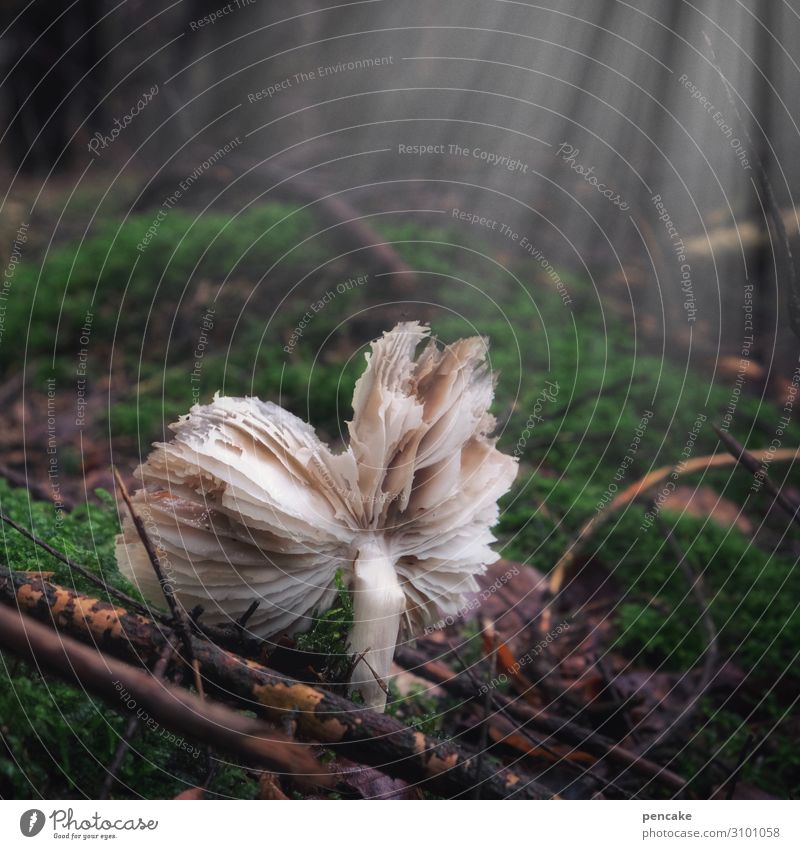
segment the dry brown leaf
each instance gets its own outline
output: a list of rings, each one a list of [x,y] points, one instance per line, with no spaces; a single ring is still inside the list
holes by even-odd
[[[193,787],[183,791],[173,798],[176,800],[201,800],[205,798],[205,790],[201,787]]]
[[[683,513],[696,518],[710,518],[717,524],[725,528],[736,527],[745,534],[750,535],[753,530],[752,522],[745,516],[734,502],[722,497],[709,486],[702,485],[697,487],[685,486],[678,486],[662,503],[662,509],[676,513]]]

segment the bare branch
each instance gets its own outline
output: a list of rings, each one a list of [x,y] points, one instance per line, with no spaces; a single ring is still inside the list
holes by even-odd
[[[204,681],[229,698],[278,722],[290,715],[303,737],[318,741],[350,759],[376,767],[390,775],[412,781],[443,796],[462,796],[480,782],[485,798],[553,798],[553,792],[517,768],[508,768],[489,760],[479,771],[474,754],[453,743],[430,737],[387,716],[332,693],[289,678],[255,662],[244,659],[200,638],[192,638],[193,653],[202,666]],[[20,608],[62,631],[133,662],[155,662],[166,640],[163,632],[152,620],[30,575],[22,574],[0,567],[0,602]]]
[[[35,535],[30,531],[0,511],[0,521],[8,525],[42,549],[96,586],[139,612],[147,614],[147,608],[139,602],[123,592],[107,584],[83,566],[77,563]]]
[[[80,686],[119,709],[132,699],[154,719],[169,730],[201,741],[274,771],[291,774],[306,785],[331,783],[323,766],[317,763],[308,750],[267,727],[261,722],[247,718],[221,705],[204,702],[192,694],[157,679],[151,674],[109,657],[4,606],[0,606],[0,647],[31,661],[39,668]]]

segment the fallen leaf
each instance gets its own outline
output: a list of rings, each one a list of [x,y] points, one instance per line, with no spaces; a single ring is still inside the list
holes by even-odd
[[[750,535],[754,529],[751,522],[734,502],[722,497],[709,486],[702,485],[697,487],[685,486],[679,486],[669,495],[663,501],[661,506],[663,510],[675,513],[683,513],[696,518],[710,518],[717,524],[725,528],[736,527],[745,534]]]
[[[183,791],[173,798],[176,800],[201,800],[205,798],[205,790],[200,787],[193,787]]]

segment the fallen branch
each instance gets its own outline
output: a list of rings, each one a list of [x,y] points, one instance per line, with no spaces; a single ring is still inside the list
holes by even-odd
[[[643,380],[643,376],[637,375],[626,375],[625,377],[610,383],[592,387],[578,395],[573,397],[554,411],[548,411],[547,420],[551,422],[557,422],[563,420],[577,409],[592,401],[596,404],[603,398],[616,397],[617,390],[624,389],[628,391]],[[527,449],[546,448],[550,446],[553,438],[546,438],[541,440],[532,440],[527,443]],[[497,429],[502,433],[511,420],[510,414]]]
[[[416,279],[411,268],[387,240],[374,229],[364,215],[360,213],[342,196],[334,193],[322,194],[317,184],[283,171],[275,166],[263,164],[257,166],[270,179],[276,180],[276,192],[311,208],[348,252],[363,252],[379,276],[390,276],[387,286],[388,290],[399,295],[407,295],[415,290]]]
[[[688,236],[685,240],[685,253],[688,260],[710,260],[727,254],[754,251],[770,244],[770,233],[760,220],[755,219],[741,220],[737,219],[733,224],[709,228],[700,235]],[[795,238],[799,235],[798,224],[800,217],[800,208],[789,206],[776,211],[789,238]]]
[[[307,209],[325,226],[321,233],[327,233],[345,252],[362,254],[366,265],[378,276],[388,275],[386,289],[398,297],[405,297],[414,292],[417,281],[414,271],[386,238],[373,227],[367,216],[357,209],[344,197],[344,193],[322,191],[318,181],[306,175],[294,174],[272,162],[234,155],[229,160],[256,189],[262,197],[268,195],[301,204],[303,209]],[[151,182],[136,203],[137,210],[159,202],[162,192],[173,184],[176,179],[183,179],[179,173],[167,171]],[[229,178],[224,175],[209,172],[209,179],[218,182],[223,190],[230,188]]]
[[[479,782],[486,798],[552,798],[553,793],[522,772],[488,762],[479,769],[476,756],[455,744],[431,738],[389,717],[354,703],[342,697],[293,680],[252,661],[247,661],[205,640],[192,637],[192,647],[206,682],[222,695],[279,722],[290,718],[304,738],[321,742],[349,759],[374,766],[391,775],[420,784],[439,795],[454,796],[468,793]],[[0,566],[0,602],[13,605],[71,635],[137,664],[154,662],[164,648],[165,632],[151,620],[26,573],[18,573]]]
[[[167,729],[203,742],[276,772],[287,773],[307,786],[331,783],[330,778],[308,750],[266,727],[263,722],[247,718],[223,705],[206,703],[184,690],[164,683],[149,673],[108,657],[7,607],[0,606],[0,647],[32,662],[39,668],[80,686],[88,692],[105,700],[114,708],[126,710],[131,700]]]
[[[554,764],[558,763],[577,771],[582,778],[592,781],[603,787],[612,786],[622,795],[628,797],[627,793],[614,782],[594,774],[574,760],[564,756],[542,740],[541,736],[535,737],[528,729],[519,726],[508,709],[501,701],[493,687],[489,686],[486,691],[491,700],[491,706],[497,710],[493,720],[500,727],[501,737],[496,742],[505,742],[510,738],[521,738],[526,750],[527,754],[545,759]],[[421,675],[438,682],[446,689],[445,680],[451,680],[454,673],[445,664],[435,660],[423,661],[422,666],[428,666],[428,675]],[[464,673],[470,679],[475,695],[482,690],[482,685],[475,677],[466,661],[461,657],[456,647],[448,639],[448,646],[461,665]],[[411,658],[407,656],[404,663],[402,659],[398,659],[401,665],[408,663],[413,664]],[[419,673],[416,665],[412,672]],[[516,742],[516,749],[523,748]],[[416,650],[408,650],[411,656]],[[462,695],[469,697],[465,689]],[[486,718],[486,707],[484,707],[484,718]],[[506,722],[499,721],[502,717]],[[592,758],[592,765],[596,759]],[[584,754],[578,750],[579,755]],[[406,652],[405,646],[402,651]]]

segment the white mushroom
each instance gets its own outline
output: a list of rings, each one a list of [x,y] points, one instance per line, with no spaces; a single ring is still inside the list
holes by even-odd
[[[339,569],[354,598],[354,621],[348,651],[366,658],[353,669],[351,684],[371,707],[384,708],[386,695],[376,679],[387,680],[400,632],[411,635],[461,608],[464,592],[477,590],[476,576],[498,558],[491,529],[498,517],[497,499],[509,490],[517,471],[516,460],[498,451],[489,435],[497,422],[487,411],[493,398],[494,378],[486,363],[487,343],[481,338],[462,339],[441,349],[418,322],[401,323],[372,343],[365,371],[356,384],[347,450],[334,454],[317,437],[312,427],[280,407],[254,398],[215,397],[210,405],[196,405],[172,427],[175,435],[169,443],[159,443],[136,473],[145,486],[132,498],[162,556],[166,577],[185,609],[202,603],[208,623],[240,618],[255,598],[262,602],[247,624],[251,631],[263,637],[306,630],[313,624],[313,615],[330,607],[336,596],[335,575]],[[126,519],[116,545],[120,568],[152,602],[159,603],[163,595],[133,525]],[[427,343],[415,359],[416,348],[427,339]]]

